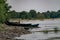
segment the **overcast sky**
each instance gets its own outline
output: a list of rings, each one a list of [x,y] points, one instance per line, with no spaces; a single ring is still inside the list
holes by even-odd
[[[60,9],[60,0],[7,0],[8,3],[10,3],[8,4],[12,6],[11,10],[16,10],[18,12],[24,11],[28,11],[32,9],[37,10],[35,11],[39,12],[37,11],[42,12],[49,10],[52,11],[56,11]]]

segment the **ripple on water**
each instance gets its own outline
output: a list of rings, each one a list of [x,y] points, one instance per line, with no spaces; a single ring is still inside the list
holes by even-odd
[[[46,39],[47,40],[60,40],[60,37],[54,37]]]
[[[33,32],[32,34],[22,35],[22,36],[17,38],[17,39],[24,40],[60,40],[60,32],[56,33],[52,32],[50,32],[47,34],[45,34],[41,32]],[[60,20],[45,20],[43,21],[32,21],[28,22],[34,24],[36,23],[41,25],[38,26],[42,28],[31,29],[33,30],[30,31],[36,31],[43,30],[47,29],[48,31],[50,29],[51,31],[54,27],[58,27],[60,30]]]

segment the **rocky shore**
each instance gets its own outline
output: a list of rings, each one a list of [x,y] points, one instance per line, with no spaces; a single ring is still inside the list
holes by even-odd
[[[26,30],[22,27],[18,27],[16,26],[12,27],[14,26],[8,26],[4,24],[0,24],[0,40],[17,40],[13,38],[16,37],[20,37],[20,35],[27,34],[31,33],[31,32]]]

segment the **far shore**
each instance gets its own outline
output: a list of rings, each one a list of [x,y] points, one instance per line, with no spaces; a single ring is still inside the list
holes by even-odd
[[[39,21],[50,20],[60,20],[60,18],[56,18],[52,19],[53,18],[49,19],[41,19],[43,20],[37,19],[32,19],[34,20],[30,19],[32,20],[25,19],[21,20],[23,19],[17,19],[19,18],[15,19],[10,19],[10,21],[17,22],[21,21],[19,22],[29,21]]]

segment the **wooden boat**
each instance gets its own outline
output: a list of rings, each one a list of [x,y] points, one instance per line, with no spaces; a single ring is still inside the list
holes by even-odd
[[[32,24],[34,25],[31,24],[32,27],[38,27],[39,24]]]
[[[34,25],[30,24],[21,24],[16,22],[12,22],[6,21],[5,24],[11,26],[17,26],[28,27],[38,27],[39,24],[32,24]]]
[[[5,24],[11,26],[28,26],[32,24],[20,24],[16,22],[12,22],[6,21]]]

